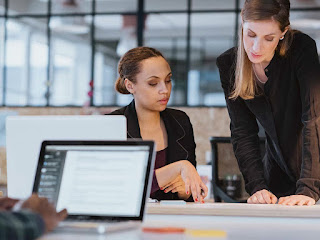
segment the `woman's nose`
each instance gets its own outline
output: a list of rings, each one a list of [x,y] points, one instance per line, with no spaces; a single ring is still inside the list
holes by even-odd
[[[256,53],[259,53],[261,49],[261,44],[259,40],[255,40],[257,41],[254,41],[253,47],[253,51]]]

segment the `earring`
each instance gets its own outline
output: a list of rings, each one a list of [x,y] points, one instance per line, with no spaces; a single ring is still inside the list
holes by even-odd
[[[283,40],[284,38],[284,36],[280,37],[280,40]]]

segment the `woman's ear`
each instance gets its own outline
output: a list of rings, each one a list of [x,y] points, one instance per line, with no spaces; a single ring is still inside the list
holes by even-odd
[[[127,89],[131,94],[134,94],[135,92],[134,87],[134,83],[130,81],[130,80],[126,78],[124,82]]]
[[[283,38],[289,29],[289,27],[288,25],[282,33],[281,36],[283,36]]]

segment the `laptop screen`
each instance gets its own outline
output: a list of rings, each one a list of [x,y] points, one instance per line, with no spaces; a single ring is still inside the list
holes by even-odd
[[[34,192],[38,192],[40,196],[47,197],[56,207],[58,211],[66,208],[71,216],[113,217],[111,218],[122,217],[137,218],[141,217],[146,198],[149,174],[151,167],[153,152],[153,143],[141,141],[124,141],[120,142],[100,141],[86,141],[82,142],[72,141],[45,141],[42,146],[36,177],[34,188]]]

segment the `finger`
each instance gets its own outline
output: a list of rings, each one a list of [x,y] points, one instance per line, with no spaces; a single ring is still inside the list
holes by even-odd
[[[184,184],[181,182],[177,182],[168,187],[164,190],[165,193],[169,192],[173,189],[181,186]]]
[[[280,197],[278,203],[278,204],[282,204],[286,199],[286,197]]]
[[[57,214],[59,222],[60,221],[64,220],[68,215],[68,213],[66,209],[63,209],[63,210],[58,213]]]
[[[162,189],[160,190],[162,190],[178,182],[182,182],[180,181],[184,182],[183,181],[179,175],[178,177],[177,177],[172,181],[168,183],[162,187],[161,186]]]
[[[173,193],[174,193],[178,192],[178,188],[175,188],[170,191]]]
[[[262,193],[261,194],[265,202],[265,203],[270,204],[271,204],[271,196],[270,192],[266,191],[262,191]]]
[[[289,201],[288,201],[286,205],[291,206],[297,205],[300,201],[301,201],[305,202],[303,200],[295,199],[297,198],[293,198]]]
[[[166,189],[168,187],[173,183],[171,182],[169,182],[169,183],[159,188],[162,190]]]
[[[259,203],[259,202],[256,195],[253,195],[251,198],[253,204],[255,204]]]
[[[301,200],[296,204],[299,206],[307,205],[307,202],[309,202],[305,200]]]
[[[254,203],[252,202],[252,198],[250,196],[247,200],[248,205],[249,204],[250,204]]]
[[[203,198],[206,198],[208,194],[208,189],[206,185],[202,182],[201,183],[201,189],[203,190],[202,193]]]
[[[184,187],[181,186],[177,187],[170,191],[173,193],[179,192],[177,193],[181,192],[184,192],[184,188],[185,190],[184,186],[182,186]]]
[[[186,194],[190,195],[189,194],[191,190],[190,187],[190,182],[189,178],[186,178],[185,185],[185,190]]]
[[[8,210],[12,209],[16,204],[18,201],[19,200],[13,200],[15,201],[11,201],[5,204],[4,207],[5,208]]]
[[[272,204],[276,204],[278,200],[276,196],[275,195],[271,193],[271,202]]]
[[[288,197],[286,198],[282,201],[281,205],[288,205],[288,203],[292,200],[290,199],[292,198]]]
[[[258,202],[258,203],[263,204],[265,204],[266,203],[261,192],[258,192],[256,195]]]
[[[313,199],[311,199],[307,201],[306,205],[308,206],[315,205],[315,200]]]
[[[191,191],[193,198],[194,202],[198,202],[197,193],[197,191],[194,183],[192,183],[191,186]]]
[[[198,202],[201,202],[203,199],[202,198],[200,184],[201,183],[197,182],[195,184],[196,189],[196,193]]]
[[[175,185],[172,185],[165,189],[164,192],[167,193],[173,190],[174,189],[175,189],[180,186],[177,184],[173,184]]]

